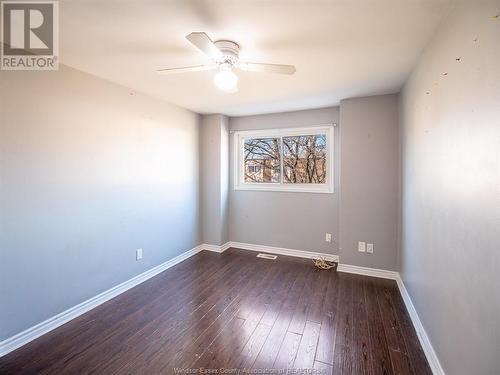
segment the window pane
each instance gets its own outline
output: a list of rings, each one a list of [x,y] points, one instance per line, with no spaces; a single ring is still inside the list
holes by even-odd
[[[320,134],[318,135],[311,135],[283,137],[284,165],[284,183],[326,183],[326,173],[327,169],[326,162],[326,134]]]
[[[262,139],[245,139],[244,144],[244,181],[247,183],[280,183],[280,138],[264,138]]]

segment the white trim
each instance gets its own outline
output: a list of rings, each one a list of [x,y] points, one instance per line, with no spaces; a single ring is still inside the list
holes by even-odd
[[[411,319],[412,322],[415,329],[420,343],[423,349],[431,370],[434,375],[446,375],[441,365],[437,355],[427,334],[424,328],[407,290],[400,276],[398,274],[397,282],[399,290]]]
[[[196,254],[204,249],[202,245],[200,245],[183,253],[126,281],[99,294],[48,319],[9,338],[0,342],[0,357],[1,357],[47,333],[94,308],[111,299],[121,294],[139,284],[155,276],[171,267]]]
[[[231,242],[227,242],[221,246],[221,252],[223,252],[230,248],[231,246]]]
[[[339,272],[351,273],[356,274],[375,277],[387,279],[397,280],[399,277],[399,272],[371,268],[358,266],[339,263],[337,270]]]
[[[202,250],[212,251],[211,252],[221,253],[231,247],[230,244],[230,242],[226,242],[225,244],[218,246],[220,245],[202,244],[199,246],[203,249]]]
[[[203,245],[200,245],[203,249],[204,250],[218,253],[222,253],[223,252],[221,248],[221,246],[215,245],[205,244],[201,244]]]
[[[334,157],[335,133],[333,124],[323,124],[321,125],[314,125],[309,127],[278,129],[248,130],[244,131],[235,131],[233,137],[233,180],[234,190],[267,191],[294,192],[321,193],[325,193],[329,194],[334,193]],[[283,150],[282,142],[282,138],[287,136],[302,135],[314,135],[316,134],[326,134],[327,164],[328,171],[326,184],[283,184],[283,161],[280,161],[281,175],[281,181],[274,183],[245,183],[243,180],[244,171],[243,170],[244,166],[242,162],[243,158],[243,142],[245,138],[267,137],[276,138],[280,138],[281,146]]]
[[[240,249],[274,254],[297,257],[311,259],[317,259],[321,257],[325,257],[325,260],[337,262],[339,258],[338,255],[329,254],[309,251],[290,249],[278,247],[269,246],[253,244],[246,243],[234,242],[230,241],[223,246],[233,247]]]

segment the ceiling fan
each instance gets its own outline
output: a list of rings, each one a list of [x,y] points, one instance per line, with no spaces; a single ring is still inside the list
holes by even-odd
[[[273,73],[290,75],[295,73],[296,68],[292,65],[269,64],[246,62],[239,61],[239,56],[240,46],[233,41],[227,40],[212,41],[206,33],[202,32],[194,32],[186,36],[186,39],[213,60],[212,64],[184,67],[161,69],[157,70],[158,73],[164,74],[180,73],[213,70],[218,69],[218,73],[214,77],[214,82],[216,86],[222,90],[229,92],[235,92],[237,89],[238,78],[233,71],[234,67],[243,71]]]

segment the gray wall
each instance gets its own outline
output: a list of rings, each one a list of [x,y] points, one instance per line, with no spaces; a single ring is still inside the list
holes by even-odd
[[[198,186],[198,115],[139,94],[132,94],[129,90],[63,66],[59,72],[0,72],[0,340],[5,339],[179,254],[199,244]],[[144,260],[135,261],[135,249],[144,248]]]
[[[233,167],[234,158],[233,151],[233,136],[230,134],[230,156],[229,181],[230,185],[229,236],[232,241],[302,250],[315,251],[338,255],[338,239],[339,229],[338,216],[339,196],[338,192],[339,180],[339,146],[338,127],[335,127],[335,163],[334,167],[335,185],[335,194],[323,194],[288,192],[250,191],[234,190]],[[337,106],[329,108],[252,116],[229,118],[230,131],[275,128],[302,127],[338,123],[339,119],[339,111]],[[325,242],[325,232],[332,233],[333,238],[331,243]]]
[[[343,100],[340,106],[322,109],[230,118],[230,131],[275,128],[296,127],[332,123],[340,123],[335,129],[335,161],[334,166],[335,194],[323,194],[284,192],[234,191],[233,186],[233,137],[230,135],[230,207],[229,236],[231,241],[321,252],[339,255],[342,263],[398,271],[398,224],[399,180],[398,145],[398,95],[384,95]],[[358,240],[376,244],[374,254],[360,253],[356,250]],[[325,232],[332,233],[334,238],[331,244],[324,241]]]
[[[402,277],[446,374],[500,374],[500,251],[500,19],[494,17],[500,10],[500,1],[479,1],[459,2],[426,49],[403,91],[401,104],[403,173],[402,178]]]
[[[398,270],[397,256],[398,252],[399,167],[398,156],[398,95],[385,95],[343,100],[340,105],[341,182],[340,187],[340,259],[342,263],[360,266],[390,270]],[[374,243],[374,254],[357,252],[357,241]]]
[[[229,212],[228,205],[228,140],[229,136],[228,119],[226,116],[218,114],[201,116],[200,125],[200,171],[201,193],[201,216],[202,242],[211,245],[221,245],[228,241],[228,216]]]

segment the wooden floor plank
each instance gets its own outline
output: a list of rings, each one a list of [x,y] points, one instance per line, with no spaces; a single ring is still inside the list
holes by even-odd
[[[331,272],[325,272],[317,269],[317,277],[313,283],[313,293],[309,302],[307,313],[307,320],[317,323],[321,323],[322,322],[324,307],[325,309],[325,300],[326,296]]]
[[[333,365],[334,346],[336,331],[336,320],[339,300],[338,297],[339,281],[335,272],[330,273],[328,286],[325,299],[325,306],[321,323],[321,327],[316,354],[316,360],[323,363]]]
[[[314,364],[314,369],[320,371],[318,374],[319,375],[333,375],[333,366],[329,364],[324,363],[319,361],[315,361]]]
[[[245,321],[246,320],[234,316],[227,326],[223,330],[219,336],[214,341],[199,359],[194,364],[193,368],[216,368],[227,367],[224,361],[229,358],[235,345],[240,345],[241,341],[239,334]]]
[[[293,367],[302,336],[298,334],[291,332],[287,332],[284,339],[282,343],[277,357],[273,367],[279,369],[289,369],[293,368]]]
[[[256,258],[254,253],[231,248],[222,254],[202,252],[194,256],[0,359],[0,374],[87,374],[173,373],[176,367],[183,369],[203,367],[209,369],[232,368],[287,368],[320,370],[324,374],[432,374],[396,285],[394,281],[315,269],[309,260],[280,256],[274,261]]]
[[[315,356],[318,340],[321,325],[315,322],[307,321],[304,330],[294,363],[294,368],[300,370],[309,369],[313,368]]]
[[[288,295],[289,290],[295,283],[298,277],[301,266],[296,265],[292,264],[290,267],[291,273],[291,277],[287,279],[276,288],[273,293],[273,297],[262,319],[262,323],[271,326],[274,324]]]
[[[371,358],[372,350],[369,336],[368,317],[366,311],[366,303],[363,283],[364,279],[362,276],[354,275],[353,280],[353,366],[353,372],[356,374],[369,374],[371,371]]]
[[[231,358],[229,362],[229,368],[251,368],[256,359],[270,332],[271,326],[261,323],[256,327],[256,328],[250,338],[241,352]]]
[[[288,331],[299,334],[302,334],[304,329],[307,318],[307,314],[309,306],[309,302],[313,296],[314,286],[314,280],[317,279],[318,275],[320,271],[314,268],[314,272],[310,272],[307,279],[299,301],[297,305],[291,322],[288,328]]]
[[[383,317],[383,324],[386,335],[389,352],[394,371],[397,374],[404,374],[413,375],[414,373],[409,357],[407,353],[406,347],[399,323],[392,305],[390,292],[388,289],[392,286],[394,282],[389,280],[377,280],[377,297],[380,310]]]
[[[417,375],[432,375],[432,372],[426,359],[425,354],[421,346],[416,332],[413,326],[409,315],[405,307],[404,302],[397,288],[393,287],[389,289],[391,297],[391,301],[398,319],[398,320],[405,343],[412,367]]]
[[[366,309],[367,315],[370,317],[368,327],[369,325],[369,334],[371,353],[371,373],[377,375],[394,374],[386,338],[383,322],[383,317],[378,306],[376,288],[374,284],[368,280],[365,280],[364,286]]]
[[[267,338],[265,343],[253,365],[253,369],[260,369],[271,368],[275,361],[282,343],[284,339],[293,316],[295,309],[300,297],[301,293],[304,288],[307,274],[303,268],[298,270],[298,275],[286,298]]]
[[[353,362],[353,304],[353,275],[339,273],[339,280],[340,295],[339,306],[337,314],[335,342],[334,347],[334,357],[333,372],[336,374],[352,374],[354,365]]]

